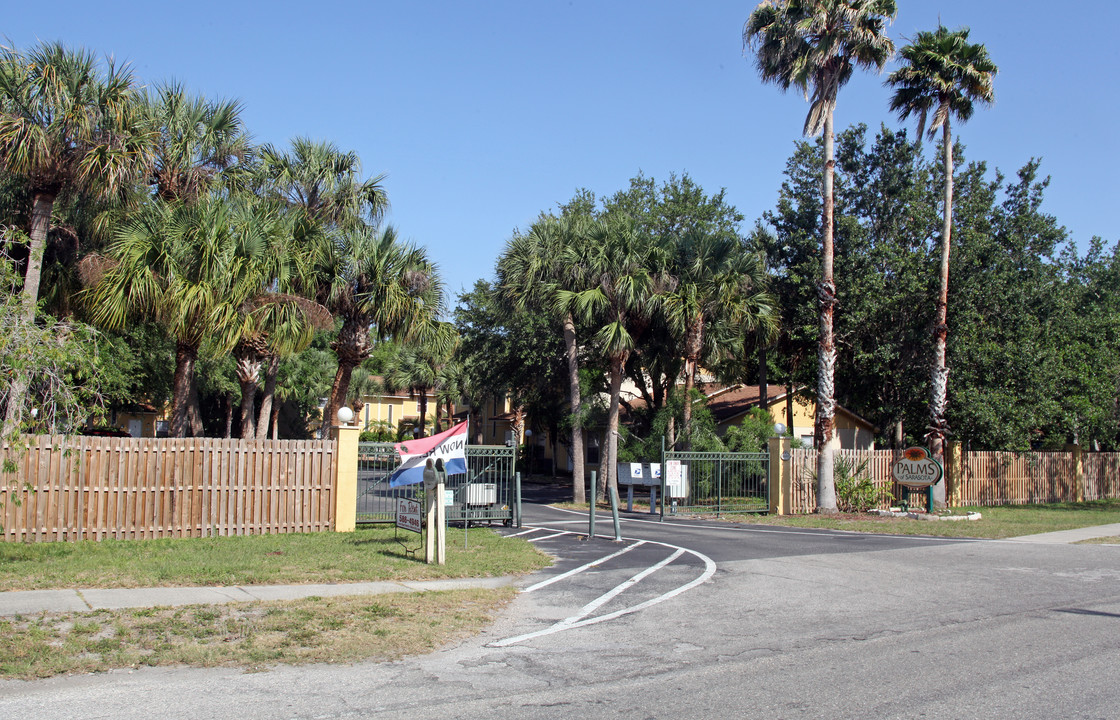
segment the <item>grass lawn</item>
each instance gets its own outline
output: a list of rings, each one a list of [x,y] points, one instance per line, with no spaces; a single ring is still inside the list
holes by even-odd
[[[348,533],[281,534],[193,539],[57,542],[32,544],[0,543],[0,591],[63,588],[115,588],[172,586],[318,583],[480,577],[526,573],[546,566],[551,562],[530,544],[518,538],[504,538],[487,528],[471,528],[464,542],[463,528],[448,528],[447,563],[443,566],[424,564],[422,548],[415,557],[408,556],[398,539],[414,550],[421,547],[420,535],[391,527],[377,526]]]
[[[723,514],[719,520],[752,524],[830,529],[889,534],[955,537],[1004,538],[1099,525],[1120,523],[1120,498],[1082,503],[1062,503],[1015,506],[953,508],[954,515],[972,511],[981,513],[983,519],[975,521],[930,521],[859,514],[774,516],[754,514]],[[556,503],[559,507],[587,512],[588,504]],[[648,512],[648,504],[634,504],[635,512]],[[604,513],[609,513],[609,507],[599,503],[600,522]],[[698,516],[715,519],[714,515]]]
[[[302,600],[172,608],[152,608],[0,618],[0,677],[27,679],[145,666],[186,665],[198,667],[238,666],[257,671],[279,664],[326,662],[384,661],[430,651],[476,633],[493,621],[496,612],[517,593],[512,587],[495,590],[464,590],[356,597],[307,598]]]
[[[284,663],[376,661],[427,652],[478,632],[492,621],[497,611],[517,594],[513,588],[500,588],[246,603],[27,615],[0,619],[0,677],[28,679],[146,665],[239,666],[253,670]],[[0,543],[0,590],[76,588],[319,583],[499,576],[529,572],[550,565],[550,560],[522,538],[503,538],[489,529],[449,528],[446,566],[425,565],[419,535],[383,526],[348,533],[286,534],[221,538],[26,544]],[[420,557],[409,556],[399,540]]]

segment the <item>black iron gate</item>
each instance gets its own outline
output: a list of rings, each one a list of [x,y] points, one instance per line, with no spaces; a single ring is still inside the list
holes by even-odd
[[[465,474],[447,475],[445,487],[452,501],[447,506],[447,519],[449,523],[493,523],[520,526],[520,477],[515,471],[515,448],[504,446],[468,446],[466,450],[467,470]],[[417,484],[394,488],[389,487],[389,477],[400,464],[400,458],[392,443],[359,442],[358,482],[356,523],[395,522],[397,498],[419,499],[423,492],[423,484]]]
[[[662,466],[662,477],[665,502],[668,507],[668,513],[709,514],[759,513],[769,511],[769,453],[689,452],[665,450]]]

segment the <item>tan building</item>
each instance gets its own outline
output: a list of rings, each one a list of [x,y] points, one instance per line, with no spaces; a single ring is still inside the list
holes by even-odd
[[[799,438],[807,446],[813,446],[816,407],[814,401],[795,391],[791,399],[783,386],[769,386],[766,405],[773,421],[788,426],[793,436]],[[760,405],[761,388],[756,385],[736,385],[726,386],[707,384],[699,388],[708,397],[708,405],[722,434],[729,426],[739,424],[750,410]],[[873,450],[876,429],[873,424],[841,406],[836,405],[836,433],[841,449]],[[792,425],[788,420],[792,413]]]

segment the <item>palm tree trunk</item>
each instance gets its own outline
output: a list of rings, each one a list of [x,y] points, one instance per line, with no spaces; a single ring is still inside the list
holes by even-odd
[[[54,193],[38,192],[34,197],[29,238],[29,252],[22,293],[22,320],[29,325],[35,323],[41,274],[41,265],[50,225],[50,219],[55,198]],[[27,395],[30,385],[30,376],[25,372],[19,372],[13,379],[9,387],[3,427],[3,437],[9,437],[18,431],[23,421],[23,412],[27,402]]]
[[[833,318],[836,301],[836,290],[833,277],[833,187],[835,162],[834,155],[833,115],[831,110],[826,113],[824,125],[824,175],[822,187],[822,273],[818,288],[818,297],[820,305],[820,335],[818,353],[818,385],[816,423],[820,446],[818,450],[818,466],[817,511],[823,513],[837,512],[834,476],[834,450],[832,442],[835,422],[835,374],[836,352],[833,334]]]
[[[420,393],[418,402],[419,406],[419,428],[420,432],[418,437],[426,437],[425,429],[426,427],[427,401],[427,396],[426,389],[422,388]]]
[[[625,364],[628,353],[615,354],[611,359],[610,372],[610,400],[608,417],[607,460],[605,467],[600,467],[602,478],[600,485],[604,497],[609,488],[614,488],[617,493],[617,475],[618,439],[620,394]]]
[[[240,429],[240,438],[245,439],[253,439],[256,435],[255,422],[255,399],[261,362],[259,357],[255,352],[242,350],[236,357],[236,370],[241,392],[241,401],[240,412],[241,416]]]
[[[351,361],[340,355],[335,377],[328,401],[323,411],[322,424],[320,430],[320,438],[325,439],[330,436],[330,429],[333,425],[338,411],[342,404],[348,390],[353,369],[355,365]]]
[[[176,368],[173,380],[173,387],[171,421],[169,429],[169,437],[182,438],[187,436],[188,424],[188,410],[194,365],[197,359],[197,348],[187,343],[178,343],[176,349]]]
[[[759,381],[759,407],[768,411],[768,381],[767,348],[765,343],[760,342],[758,347],[759,361],[759,369],[758,373]]]
[[[272,353],[269,357],[269,362],[266,369],[264,388],[260,405],[257,423],[256,435],[257,439],[265,439],[268,433],[272,412],[280,362],[280,356]]]
[[[278,418],[280,407],[280,403],[274,403],[272,410],[270,423],[272,435],[272,440],[278,440]]]
[[[224,438],[229,440],[232,436],[233,414],[233,403],[232,394],[227,393],[224,394],[225,410],[225,423]]]
[[[943,124],[944,163],[944,192],[943,225],[941,244],[940,288],[936,310],[934,363],[931,380],[931,415],[929,441],[932,456],[940,462],[944,463],[944,445],[947,427],[946,418],[948,369],[946,356],[948,328],[947,323],[947,305],[953,209],[953,152],[949,117],[945,116]],[[945,483],[940,483],[932,488],[934,506],[945,506]]]
[[[578,346],[574,318],[569,312],[563,319],[563,334],[569,379],[569,399],[571,410],[571,447],[573,471],[573,502],[582,503],[586,501],[585,484],[585,460],[582,418],[582,407],[578,360]]]
[[[704,318],[702,314],[694,318],[688,330],[685,347],[685,384],[682,411],[682,424],[683,448],[686,452],[691,449],[692,391],[694,387],[698,361],[702,344],[702,339]]]
[[[192,371],[190,379],[190,385],[188,393],[187,412],[187,416],[192,436],[196,437],[200,437],[204,436],[204,426],[201,413],[197,378]]]

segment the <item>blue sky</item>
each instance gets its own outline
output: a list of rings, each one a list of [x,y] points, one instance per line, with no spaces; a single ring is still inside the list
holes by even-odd
[[[0,33],[19,48],[41,40],[59,40],[127,60],[146,84],[175,78],[205,96],[241,99],[253,138],[281,145],[300,134],[358,151],[367,175],[386,173],[392,221],[404,236],[430,250],[454,293],[492,274],[494,261],[512,232],[585,187],[605,196],[625,187],[639,170],[659,180],[684,170],[709,191],[723,187],[750,224],[775,203],[784,165],[798,137],[808,107],[801,96],[761,84],[750,58],[743,55],[740,29],[755,4],[749,1],[525,0],[505,2],[291,2],[93,3],[87,2],[7,3]],[[899,45],[919,30],[967,25],[999,66],[995,105],[954,129],[971,159],[984,159],[1010,176],[1032,156],[1043,158],[1042,172],[1053,177],[1043,209],[1056,216],[1082,248],[1094,234],[1113,244],[1120,239],[1115,204],[1120,185],[1113,167],[1120,157],[1115,121],[1120,103],[1112,85],[1120,57],[1113,33],[1120,22],[1120,6],[1107,0],[1088,0],[1069,12],[1043,0],[901,0],[891,35]],[[836,118],[838,129],[859,122],[896,126],[880,77],[863,73],[841,91]]]

